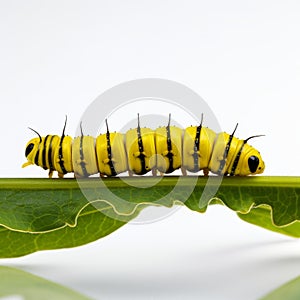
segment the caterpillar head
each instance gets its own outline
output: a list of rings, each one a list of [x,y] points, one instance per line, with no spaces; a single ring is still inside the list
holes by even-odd
[[[257,150],[257,153],[248,157],[248,166],[249,170],[253,176],[255,174],[260,174],[264,172],[265,166],[264,162],[261,157],[260,153]]]
[[[34,164],[35,162],[36,153],[37,153],[39,146],[42,141],[42,139],[40,135],[34,130],[30,128],[32,130],[39,135],[37,136],[39,137],[31,139],[28,143],[27,143],[25,151],[25,157],[27,158],[27,162],[25,162],[22,166],[22,168],[26,167],[26,166]]]
[[[237,175],[245,176],[249,175],[253,175],[260,174],[264,172],[265,166],[264,162],[262,159],[260,152],[251,146],[247,145],[244,146],[246,146],[241,156],[245,156],[241,158],[241,165],[239,169],[239,171]]]

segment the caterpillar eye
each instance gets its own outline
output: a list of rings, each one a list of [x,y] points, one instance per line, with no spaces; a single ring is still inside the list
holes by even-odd
[[[256,156],[250,156],[248,160],[248,165],[251,172],[251,173],[255,173],[259,165],[259,158]]]
[[[27,157],[33,149],[34,148],[34,144],[32,143],[30,143],[26,148],[25,153],[25,157]]]

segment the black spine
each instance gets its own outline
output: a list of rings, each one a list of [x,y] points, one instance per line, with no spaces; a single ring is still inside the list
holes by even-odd
[[[145,165],[145,155],[143,154],[144,150],[144,148],[141,134],[141,130],[139,120],[139,115],[138,117],[138,124],[137,131],[138,141],[139,151],[140,153],[138,157],[140,159],[141,163],[141,172],[140,174],[142,175],[146,173],[147,173],[147,171]]]
[[[202,122],[197,128],[194,144],[194,151],[193,155],[194,161],[194,172],[198,172],[199,170],[199,165],[198,167],[199,161],[199,155],[198,155],[200,147],[200,137],[202,126]]]
[[[107,150],[109,162],[108,163],[111,171],[111,175],[114,176],[118,175],[117,174],[114,167],[112,159],[112,152],[110,139],[110,135],[108,127],[107,121],[106,119],[107,131],[106,135],[107,145]]]
[[[86,169],[85,163],[84,160],[83,145],[83,141],[84,137],[85,136],[81,135],[80,140],[80,160],[81,160],[80,164],[83,174],[84,177],[88,177],[89,175]]]
[[[167,156],[169,160],[169,167],[166,171],[166,173],[172,173],[174,170],[173,162],[173,158],[174,154],[172,152],[172,143],[171,139],[170,124],[170,114],[169,117],[169,122],[166,128],[167,136],[167,146],[168,152]]]

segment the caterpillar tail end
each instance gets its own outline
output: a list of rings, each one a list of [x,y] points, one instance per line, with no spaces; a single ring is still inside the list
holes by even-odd
[[[22,165],[22,168],[24,168],[30,165],[33,165],[33,163],[28,161],[26,162]]]

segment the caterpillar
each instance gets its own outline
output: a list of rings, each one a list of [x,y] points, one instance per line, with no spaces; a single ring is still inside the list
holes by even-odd
[[[252,136],[244,140],[234,137],[238,124],[236,126],[232,134],[222,132],[218,134],[206,127],[202,126],[203,115],[199,126],[191,126],[184,129],[171,125],[171,117],[169,113],[169,120],[167,126],[160,127],[155,130],[140,126],[140,120],[138,114],[137,128],[128,130],[125,134],[109,131],[108,123],[106,119],[106,133],[100,135],[95,138],[83,134],[81,125],[81,136],[73,138],[65,134],[67,116],[63,129],[62,135],[48,135],[41,137],[39,133],[31,128],[38,136],[27,143],[25,153],[27,160],[22,167],[34,164],[48,170],[50,179],[54,171],[58,171],[58,176],[62,178],[67,173],[74,172],[75,177],[87,177],[100,172],[100,176],[115,176],[126,171],[130,174],[144,175],[151,170],[154,176],[158,171],[162,174],[168,174],[180,168],[183,175],[187,175],[187,171],[195,173],[202,170],[206,176],[211,172],[218,175],[238,175],[243,176],[259,174],[264,171],[265,165],[258,151],[247,143],[249,139],[258,136]]]

